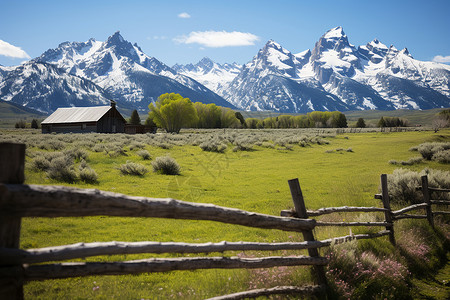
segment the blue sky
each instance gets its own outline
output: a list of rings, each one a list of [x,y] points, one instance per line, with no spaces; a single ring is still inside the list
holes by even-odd
[[[357,47],[376,38],[388,46],[393,43],[399,50],[406,46],[415,59],[427,61],[435,60],[450,63],[450,0],[409,1],[383,0],[372,1],[358,0],[325,1],[279,0],[238,0],[217,1],[213,0],[174,0],[144,1],[130,0],[124,1],[108,0],[44,1],[0,0],[0,64],[10,66],[38,56],[48,49],[57,47],[59,43],[66,41],[87,41],[90,37],[103,42],[118,29],[126,40],[138,44],[147,55],[153,56],[170,66],[176,63],[194,63],[206,56],[220,63],[235,62],[242,64],[248,62],[269,39],[273,39],[291,52],[296,53],[313,48],[315,43],[327,30],[342,25],[351,43]]]

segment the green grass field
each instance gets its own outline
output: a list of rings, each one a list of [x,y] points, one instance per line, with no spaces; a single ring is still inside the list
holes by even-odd
[[[103,152],[89,152],[88,165],[98,173],[98,184],[64,184],[84,188],[92,188],[138,196],[157,197],[169,197],[192,202],[208,203],[278,216],[281,210],[293,207],[287,180],[298,177],[308,209],[335,206],[382,206],[373,196],[378,192],[380,174],[391,173],[399,166],[388,164],[389,159],[406,160],[419,154],[408,151],[410,147],[429,141],[450,141],[450,130],[442,130],[436,134],[431,131],[422,131],[395,133],[357,133],[325,136],[329,144],[313,144],[303,148],[294,144],[291,150],[276,145],[273,149],[255,145],[252,151],[233,151],[231,146],[223,153],[206,152],[193,145],[173,145],[169,150],[147,143],[144,149],[149,151],[153,159],[168,154],[176,160],[182,168],[179,176],[162,175],[151,172],[151,160],[144,160],[136,154],[137,150],[131,150],[125,147],[127,156],[110,157]],[[81,242],[120,241],[169,241],[197,243],[227,241],[248,241],[271,242],[301,241],[301,235],[273,230],[262,230],[204,221],[192,221],[157,219],[102,217],[80,218],[24,218],[22,225],[21,248],[36,248]],[[91,277],[26,283],[25,288],[25,298],[31,299],[181,299],[198,299],[246,290],[259,279],[257,271],[235,270],[199,270],[137,275]],[[310,282],[309,267],[287,268],[288,277],[265,278],[263,282],[269,286],[284,285],[301,285]],[[47,178],[44,172],[37,172],[31,168],[31,158],[27,157],[26,184],[62,184]],[[117,167],[128,161],[137,162],[147,166],[150,172],[143,176],[122,175]],[[329,215],[323,218],[330,221],[383,219],[382,215],[345,214],[341,215]],[[319,240],[349,234],[349,228],[317,228],[314,233]],[[122,255],[118,256],[86,258],[82,261],[103,261],[126,260],[164,256],[160,255]],[[416,171],[428,168],[450,171],[450,165],[427,161],[406,168]],[[27,134],[22,134],[18,131],[3,131],[0,136],[3,140],[14,139],[26,139]],[[386,247],[386,252],[393,251],[385,238],[379,238],[377,247]],[[34,139],[47,138],[57,139],[64,136],[32,134]],[[262,131],[246,131],[249,136],[258,136]],[[286,131],[272,131],[272,136],[282,136]],[[364,228],[353,228],[353,233],[368,231]],[[209,133],[201,131],[197,133],[183,133],[193,136]],[[230,256],[238,253],[217,253],[213,256],[222,255]],[[31,147],[28,152],[44,151]],[[291,130],[288,134],[295,135],[297,131]],[[257,253],[246,253],[246,255],[262,255]],[[330,151],[343,148],[345,151]]]

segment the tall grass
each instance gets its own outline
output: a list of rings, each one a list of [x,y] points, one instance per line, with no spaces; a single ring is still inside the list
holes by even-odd
[[[46,135],[48,139],[60,140],[66,147],[57,151],[61,153],[77,144],[88,154],[89,166],[98,176],[97,183],[74,182],[61,184],[82,187],[93,184],[99,189],[132,195],[165,198],[176,194],[178,199],[219,205],[274,215],[293,206],[287,181],[298,176],[308,209],[333,206],[382,206],[372,197],[378,191],[379,175],[383,173],[391,174],[399,167],[388,163],[389,159],[408,160],[412,154],[407,150],[412,146],[431,141],[436,136],[429,132],[383,133],[376,132],[340,135],[334,131],[280,130],[229,130],[225,131],[191,130],[175,136],[165,134],[123,135],[90,134]],[[123,298],[200,299],[244,290],[257,285],[258,280],[266,280],[266,275],[275,280],[266,284],[292,283],[298,285],[310,283],[309,267],[285,270],[291,275],[278,279],[283,272],[272,271],[216,270],[183,271],[160,274],[145,274],[134,276],[102,276],[28,283],[25,288],[26,298]],[[83,242],[120,241],[174,241],[195,243],[229,241],[283,242],[300,239],[301,235],[270,230],[262,230],[209,222],[137,218],[116,218],[91,217],[87,218],[23,218],[21,243],[23,248],[34,248]],[[152,164],[139,158],[137,152],[146,149],[155,158],[170,155],[183,169],[179,176],[162,176],[157,173],[147,173],[143,176],[120,176],[119,166],[134,158],[147,168]],[[26,184],[54,184],[55,180],[48,178],[44,172],[32,167],[33,161],[44,153],[57,153],[52,150],[39,149],[41,134],[11,134],[4,131],[0,139],[27,142]],[[369,243],[358,243],[357,254],[360,261],[363,252],[371,253],[370,260],[375,263],[365,265],[370,269],[385,257],[407,266],[396,254],[384,237]],[[315,235],[317,240],[350,234],[346,228],[316,228]],[[228,146],[223,153],[203,151],[199,145],[213,138]],[[160,255],[119,255],[121,256],[87,258],[86,261],[128,260],[155,257]],[[408,170],[416,172],[425,168],[446,170],[446,165],[426,160],[419,165],[403,166]],[[362,219],[367,215],[338,214],[323,216],[322,220],[336,221]],[[252,151],[231,151],[240,141],[251,145]],[[246,252],[245,256],[276,255],[281,253],[264,253]],[[343,155],[331,155],[324,152],[335,149],[343,149]],[[74,171],[80,173],[81,160],[73,163]],[[126,155],[110,155],[116,146]],[[133,141],[145,144],[144,148],[136,147],[129,148]],[[365,228],[351,229],[356,233],[370,231]],[[293,147],[291,151],[276,151],[287,146]],[[432,262],[434,255],[432,249],[427,256]],[[375,215],[373,220],[383,220],[383,215]],[[239,254],[226,252],[225,256]],[[89,142],[94,142],[94,146],[89,148]],[[402,234],[402,230],[397,230],[396,235]],[[352,153],[344,152],[351,147]],[[169,145],[162,149],[161,144]],[[363,250],[360,245],[367,245]]]

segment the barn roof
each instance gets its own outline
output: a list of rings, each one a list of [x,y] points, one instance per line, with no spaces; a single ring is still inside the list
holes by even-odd
[[[63,108],[59,108],[43,121],[41,124],[71,123],[90,122],[94,122],[99,120],[113,107],[109,106],[98,106],[94,107],[79,107]]]

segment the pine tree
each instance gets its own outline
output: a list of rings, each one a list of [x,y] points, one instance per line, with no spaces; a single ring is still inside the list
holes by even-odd
[[[33,119],[31,123],[31,128],[36,129],[38,129],[38,123],[36,119]]]
[[[357,121],[356,126],[358,128],[365,128],[366,126],[365,122],[363,118],[359,118]]]
[[[383,117],[381,117],[378,123],[378,127],[386,127],[386,122]]]
[[[141,120],[137,111],[138,110],[133,110],[133,111],[130,118],[130,124],[135,125],[139,125],[141,124]]]

